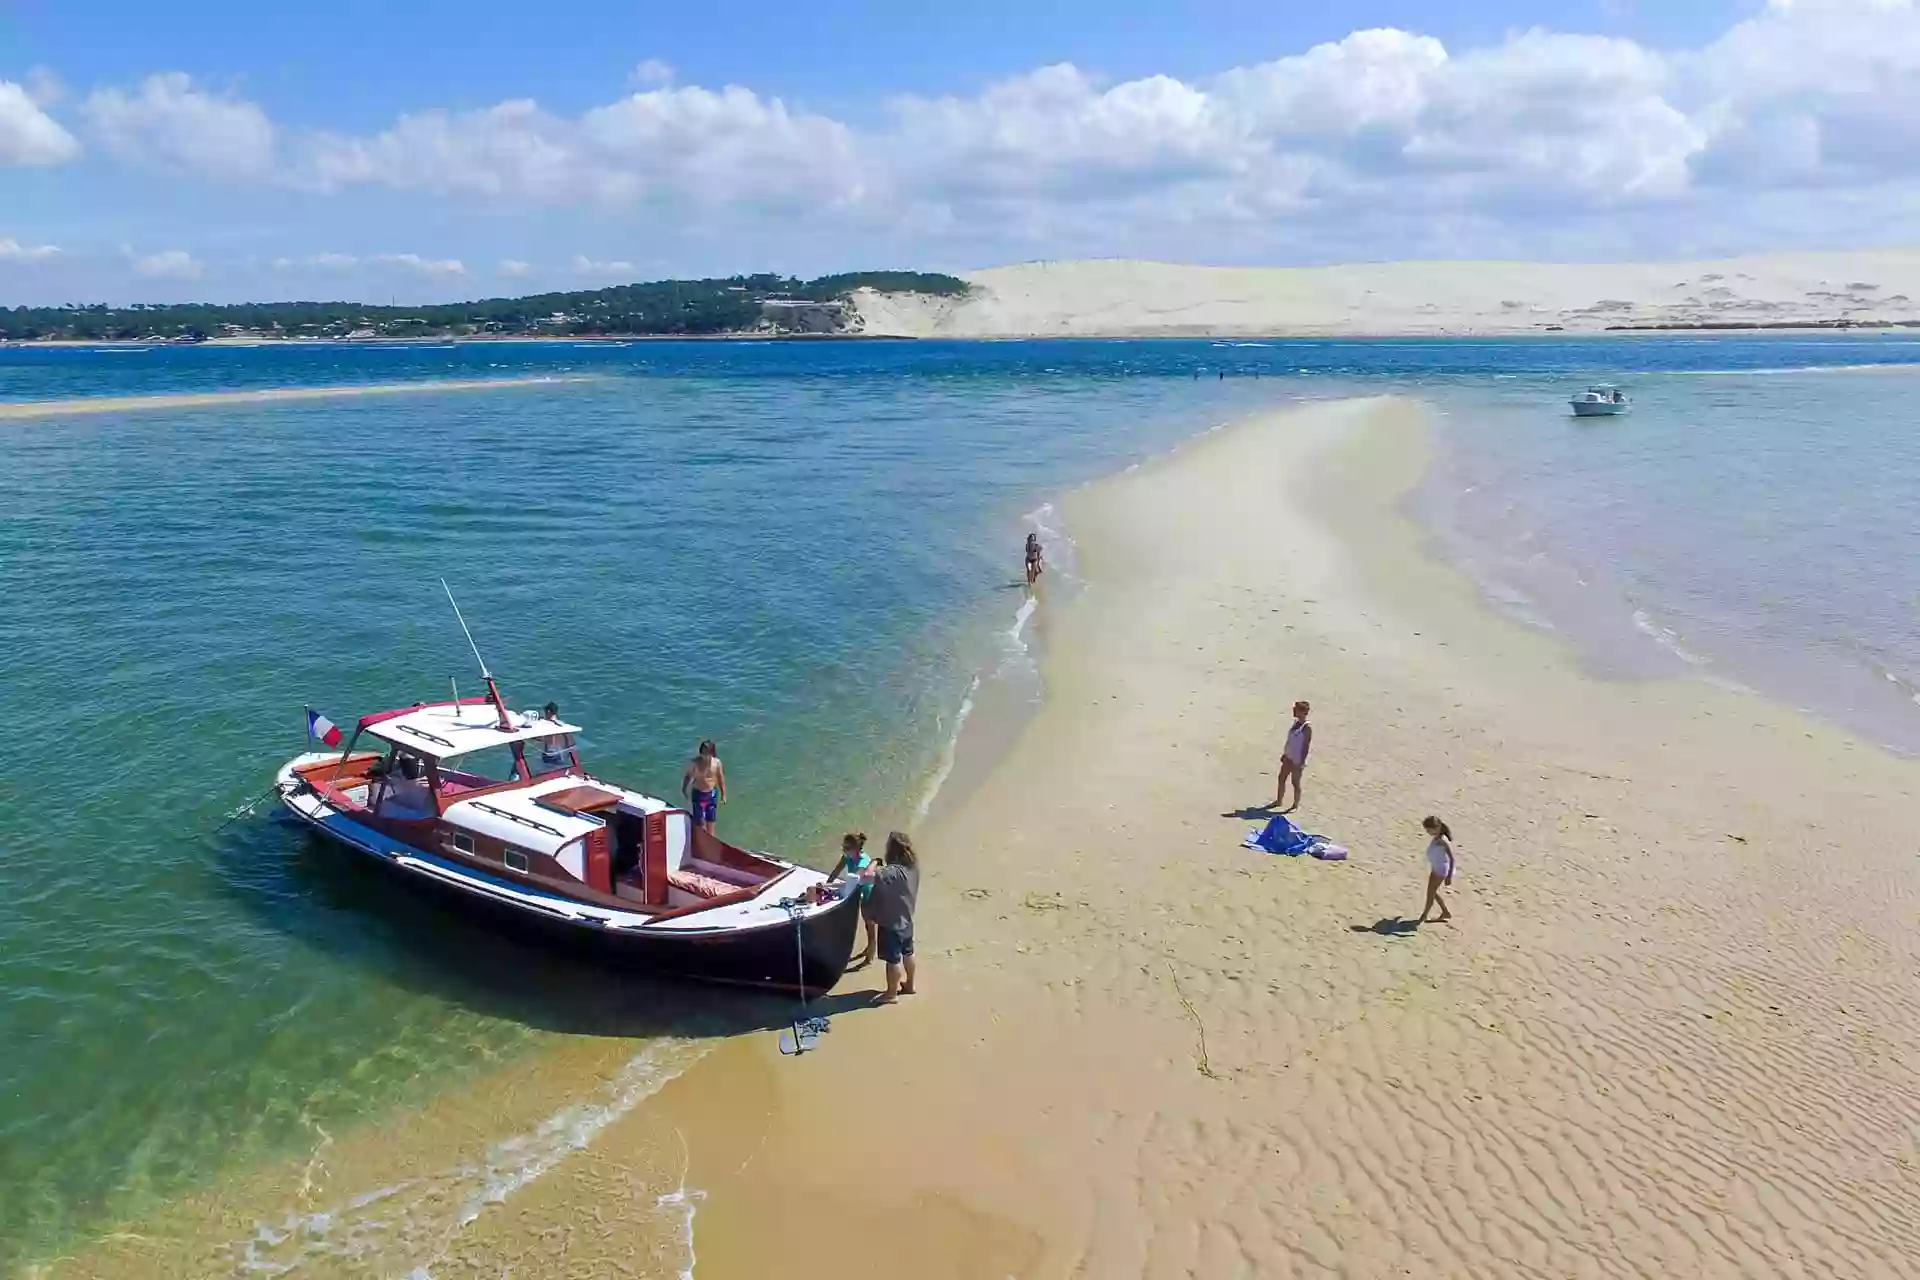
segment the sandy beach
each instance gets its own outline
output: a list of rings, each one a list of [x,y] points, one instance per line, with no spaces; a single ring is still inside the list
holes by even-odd
[[[672,1069],[634,1077],[632,1045],[597,1035],[369,1133],[326,1136],[312,1156],[53,1267],[55,1275],[225,1273],[260,1220],[285,1224],[262,1256],[304,1231],[351,1244],[350,1216],[393,1218],[392,1197],[432,1197],[435,1170],[470,1163],[505,1123],[556,1140],[550,1161],[407,1249],[431,1276],[673,1274],[689,1220],[700,1280],[878,1271],[917,1277],[1901,1276],[1920,1253],[1920,877],[1912,837],[1920,770],[1789,710],[1704,681],[1611,684],[1587,675],[1566,647],[1488,610],[1466,579],[1433,561],[1401,502],[1427,466],[1424,410],[1403,399],[1318,403],[1225,427],[1061,503],[1087,581],[1072,601],[1042,599],[1048,702],[986,779],[917,835],[928,864],[919,920],[923,993],[889,1010],[862,1007],[879,973],[850,974],[830,1004],[835,1024],[817,1054],[782,1059],[770,1029],[671,1051]],[[1289,703],[1311,698],[1317,735],[1298,821],[1351,847],[1345,864],[1271,856],[1240,847],[1263,816]],[[1426,813],[1450,820],[1461,850],[1452,924],[1417,928]],[[345,1246],[305,1255],[300,1274],[367,1274]],[[342,1197],[397,1186],[370,1209]]]
[[[0,402],[0,421],[35,419],[105,413],[312,401],[356,396],[416,394],[532,386],[591,380],[591,375],[472,379],[449,379],[327,387],[294,387],[198,393],[84,397],[32,402]]]
[[[1595,682],[1554,642],[1487,612],[1468,583],[1432,562],[1396,502],[1425,465],[1420,410],[1402,401],[1324,405],[1231,427],[1064,504],[1090,583],[1077,604],[1050,620],[1049,704],[996,773],[924,841],[932,871],[922,915],[925,994],[900,1009],[843,1015],[818,1056],[778,1061],[768,1037],[722,1047],[658,1099],[691,1148],[701,1277],[833,1273],[848,1264],[829,1224],[861,1223],[861,1254],[923,1276],[1900,1275],[1920,1252],[1920,1034],[1911,823],[1920,771],[1792,713],[1703,682],[1626,685]],[[1268,789],[1286,706],[1312,698],[1318,735],[1300,820],[1352,847],[1345,865],[1272,857],[1238,847]],[[1462,849],[1453,925],[1406,930],[1423,888],[1421,816],[1447,816]]]

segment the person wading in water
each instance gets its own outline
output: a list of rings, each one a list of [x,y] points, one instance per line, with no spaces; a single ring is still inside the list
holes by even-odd
[[[690,802],[695,823],[710,834],[714,833],[718,806],[726,800],[726,781],[723,763],[717,755],[717,748],[714,740],[702,740],[695,756],[688,763],[684,772],[682,790]]]
[[[1044,571],[1043,548],[1036,533],[1030,532],[1027,536],[1025,546],[1025,571],[1027,586],[1032,587]]]

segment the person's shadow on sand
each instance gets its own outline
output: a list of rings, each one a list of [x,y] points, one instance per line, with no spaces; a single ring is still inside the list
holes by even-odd
[[[1385,937],[1403,936],[1417,931],[1420,926],[1418,921],[1399,917],[1388,917],[1378,920],[1371,925],[1359,924],[1350,926],[1350,931],[1356,933],[1370,933]]]
[[[1256,821],[1269,819],[1273,816],[1291,811],[1282,808],[1270,802],[1265,802],[1255,805],[1250,805],[1234,811],[1223,812],[1220,817]]]

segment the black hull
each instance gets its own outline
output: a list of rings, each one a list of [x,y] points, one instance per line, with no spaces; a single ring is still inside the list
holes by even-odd
[[[702,932],[613,928],[563,919],[461,888],[455,883],[412,872],[392,859],[338,836],[319,823],[302,819],[317,837],[384,867],[405,883],[475,919],[510,930],[514,935],[624,971],[791,992],[812,998],[827,994],[847,970],[859,924],[857,893],[801,921],[796,944],[796,923],[782,913],[768,911],[769,924]]]

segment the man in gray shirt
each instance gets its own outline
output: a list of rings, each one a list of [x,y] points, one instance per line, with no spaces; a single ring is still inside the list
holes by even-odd
[[[919,880],[918,857],[908,836],[897,831],[890,833],[886,845],[884,865],[867,869],[861,877],[873,886],[869,909],[878,929],[878,953],[886,968],[887,990],[877,1003],[892,1004],[898,996],[915,994],[915,969],[913,923]]]

